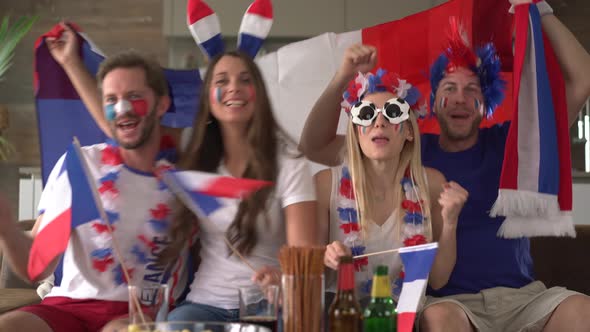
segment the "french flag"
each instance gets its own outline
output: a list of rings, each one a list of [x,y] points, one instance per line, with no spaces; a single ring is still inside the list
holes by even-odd
[[[256,60],[263,74],[268,93],[280,124],[294,138],[300,137],[307,115],[338,69],[345,51],[350,46],[356,43],[374,45],[378,50],[378,62],[376,68],[382,67],[395,72],[418,88],[423,96],[430,96],[429,76],[428,72],[431,64],[444,49],[445,33],[449,27],[449,16],[455,16],[460,18],[471,38],[472,45],[478,45],[493,40],[501,58],[503,66],[503,77],[506,81],[511,82],[512,49],[511,30],[512,21],[507,12],[510,5],[508,1],[486,0],[451,0],[440,5],[406,17],[352,31],[341,33],[326,33],[281,47],[277,51],[260,56]],[[507,108],[500,106],[494,114],[493,119],[484,119],[481,126],[489,126],[509,120],[510,114]],[[438,133],[439,129],[437,120],[431,116],[419,121],[421,133]],[[349,119],[342,113],[337,132],[344,134]],[[510,89],[506,95],[508,103],[512,96]]]
[[[35,44],[34,75],[34,87],[40,146],[43,182],[45,183],[53,167],[70,143],[72,137],[78,137],[82,145],[90,145],[103,142],[108,138],[98,127],[87,110],[62,67],[53,59],[45,42],[46,37],[60,38],[64,30],[63,26],[57,24],[50,31],[38,38]],[[191,127],[198,109],[198,103],[201,81],[198,70],[175,70],[165,69],[164,73],[168,81],[171,105],[162,118],[161,123],[166,126],[176,128]],[[75,24],[68,23],[77,32],[80,56],[91,75],[95,75],[98,70],[99,65],[104,59],[103,53],[86,36]]]
[[[272,26],[273,20],[273,10],[271,0],[255,0],[248,8],[243,18],[239,29],[238,40],[238,48],[247,53],[254,58],[268,35]]]
[[[86,173],[83,156],[78,144],[73,142],[66,152],[65,159],[55,184],[62,191],[54,193],[62,198],[55,201],[59,205],[48,206],[43,215],[39,231],[34,239],[29,256],[28,267],[28,275],[30,280],[37,280],[52,261],[64,252],[68,244],[72,230],[85,223],[100,219],[100,215],[95,198],[95,192]]]
[[[427,285],[428,277],[430,271],[437,251],[438,243],[430,243],[428,244],[399,248],[399,253],[404,266],[405,272],[402,288],[397,307],[397,331],[402,332],[411,332],[413,328],[416,312]]]
[[[175,195],[190,209],[199,217],[208,216],[223,206],[219,198],[225,198],[242,199],[247,197],[256,191],[268,186],[272,185],[272,182],[250,179],[228,177],[204,172],[194,171],[186,171],[166,170],[160,176],[162,180]]]
[[[223,53],[224,49],[224,44],[222,39],[219,19],[216,13],[202,0],[189,0],[187,4],[187,23],[190,31],[193,37],[197,42],[199,47],[211,58],[218,54]]]

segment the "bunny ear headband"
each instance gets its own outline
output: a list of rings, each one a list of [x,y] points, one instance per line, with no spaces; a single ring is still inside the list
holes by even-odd
[[[224,52],[224,45],[221,33],[219,19],[216,13],[202,0],[189,0],[187,6],[187,24],[192,35],[198,45],[207,57],[212,58]],[[273,12],[271,0],[254,0],[247,10],[243,18],[239,29],[238,42],[238,49],[254,58],[261,47],[271,28],[273,21]]]

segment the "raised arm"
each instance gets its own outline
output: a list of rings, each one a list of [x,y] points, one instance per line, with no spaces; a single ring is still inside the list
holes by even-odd
[[[67,24],[61,23],[65,30],[60,38],[47,37],[46,40],[49,50],[54,59],[61,65],[92,117],[99,127],[107,136],[112,137],[110,129],[102,108],[102,102],[96,80],[86,68],[79,54],[79,44],[76,34]]]
[[[316,102],[307,118],[301,137],[299,148],[310,160],[329,166],[335,166],[342,162],[340,153],[344,145],[344,137],[336,134],[340,112],[340,105],[342,98],[342,93],[345,91],[347,84],[354,76],[359,71],[364,73],[370,71],[375,66],[377,59],[376,49],[372,46],[356,44],[352,46],[345,51],[344,57],[340,67],[320,97]]]
[[[547,14],[542,17],[542,25],[545,32],[552,45],[555,52],[562,71],[565,83],[568,114],[568,122],[570,127],[575,122],[578,114],[586,100],[590,95],[590,55],[579,42],[575,37],[555,15],[551,14]]]

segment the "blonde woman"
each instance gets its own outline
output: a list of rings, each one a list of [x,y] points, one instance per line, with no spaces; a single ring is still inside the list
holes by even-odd
[[[447,183],[443,175],[436,170],[423,167],[421,160],[420,138],[416,118],[416,111],[411,107],[418,104],[419,94],[416,88],[393,74],[381,69],[377,70],[376,74],[357,72],[361,70],[366,72],[375,65],[376,51],[372,47],[356,45],[346,51],[343,63],[331,83],[314,107],[339,107],[340,98],[336,99],[344,90],[342,108],[349,114],[349,120],[343,164],[320,172],[315,176],[318,193],[318,220],[323,227],[322,236],[327,245],[325,265],[335,270],[341,256],[346,255],[356,255],[435,241],[439,242],[439,250],[430,275],[430,286],[436,289],[444,286],[449,278],[456,259],[456,228],[458,216],[469,193],[458,184],[453,182]],[[361,300],[369,298],[373,267],[377,265],[389,265],[393,296],[397,298],[401,289],[403,274],[401,262],[397,254],[386,254],[355,260],[357,291]],[[335,273],[327,273],[327,293],[335,292]]]

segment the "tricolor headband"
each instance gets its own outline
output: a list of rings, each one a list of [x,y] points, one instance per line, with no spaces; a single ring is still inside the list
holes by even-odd
[[[221,33],[219,19],[216,13],[202,0],[189,0],[187,6],[187,23],[190,31],[193,37],[201,49],[207,57],[212,58],[224,52],[224,45]],[[254,58],[261,47],[271,28],[273,21],[273,10],[271,0],[255,0],[248,8],[242,20],[239,31],[238,38],[238,49]]]
[[[419,90],[414,86],[403,79],[399,78],[396,74],[388,72],[380,67],[375,74],[369,72],[365,74],[359,72],[355,78],[349,82],[347,89],[343,94],[343,100],[341,104],[342,109],[348,113],[354,105],[361,101],[366,94],[370,94],[378,92],[390,92],[394,94],[399,98],[404,99],[416,113],[419,117],[426,116],[426,102],[422,105],[418,106],[418,102],[421,97]]]

